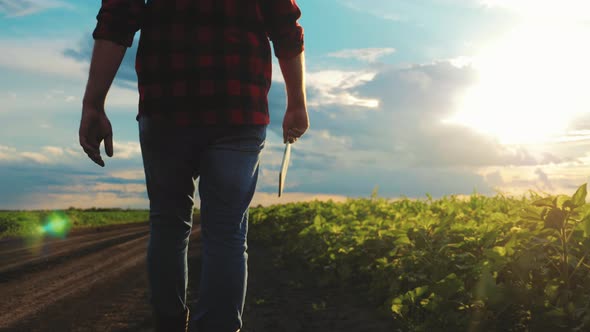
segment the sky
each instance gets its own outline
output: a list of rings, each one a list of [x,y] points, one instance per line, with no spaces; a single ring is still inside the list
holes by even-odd
[[[306,84],[311,129],[294,145],[284,196],[277,197],[278,177],[283,148],[281,124],[286,105],[285,88],[277,61],[273,56],[273,79],[269,97],[271,120],[261,157],[260,176],[252,205],[266,205],[313,199],[341,199],[370,196],[375,187],[381,197],[425,198],[427,193],[435,197],[476,193],[494,196],[499,193],[517,197],[529,192],[571,194],[590,176],[590,43],[590,3],[586,0],[543,1],[523,0],[297,0],[302,15],[299,21],[305,32]],[[101,207],[142,208],[149,207],[136,119],[138,97],[134,61],[139,34],[127,54],[106,99],[106,111],[112,123],[114,135],[114,157],[105,159],[106,167],[101,168],[88,159],[78,142],[78,128],[93,42],[92,35],[101,1],[45,0],[0,0],[0,209],[51,209]]]

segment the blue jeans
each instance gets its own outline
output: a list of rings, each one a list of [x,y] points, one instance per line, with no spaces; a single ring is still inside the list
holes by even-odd
[[[200,331],[233,332],[242,327],[242,316],[247,286],[247,249],[248,209],[256,187],[259,165],[259,155],[264,146],[266,135],[266,126],[242,126],[174,128],[142,116],[139,120],[139,135],[150,207],[150,234],[147,256],[147,269],[150,288],[150,301],[154,312],[169,316],[177,316],[186,309],[186,291],[188,282],[187,251],[192,225],[195,188],[195,181],[199,178],[198,190],[201,202],[200,211],[202,250],[202,266],[196,307],[191,309],[191,324],[199,327]]]

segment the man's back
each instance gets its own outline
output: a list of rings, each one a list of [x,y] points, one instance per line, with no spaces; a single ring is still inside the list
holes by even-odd
[[[301,13],[294,0],[152,0],[103,0],[94,35],[95,41],[83,105],[79,134],[80,144],[91,160],[104,167],[99,147],[103,139],[108,157],[114,156],[112,127],[105,111],[105,101],[110,86],[135,33],[142,28],[136,63],[140,96],[138,126],[150,208],[150,238],[147,251],[147,270],[156,331],[187,331],[189,321],[201,331],[234,332],[242,327],[242,315],[247,287],[247,244],[248,210],[257,184],[260,153],[264,145],[269,118],[267,96],[271,81],[271,59],[268,38],[272,41],[286,85],[287,106],[283,122],[283,142],[295,142],[309,127],[305,93],[303,30],[296,22]],[[187,249],[192,227],[196,177],[199,184],[202,265],[198,300],[192,313],[187,304],[186,289],[188,282]],[[189,125],[216,125],[195,130]],[[175,126],[159,126],[169,121]]]
[[[137,117],[148,115],[171,121],[180,126],[193,125],[220,125],[269,124],[269,117],[267,96],[271,83],[271,56],[269,38],[273,41],[275,55],[280,59],[292,58],[303,52],[303,28],[296,22],[302,13],[293,0],[150,0],[145,5],[143,0],[122,1],[118,0],[105,0],[97,17],[98,25],[93,34],[95,39],[108,39],[129,47],[137,30],[142,29],[136,61],[140,99]]]

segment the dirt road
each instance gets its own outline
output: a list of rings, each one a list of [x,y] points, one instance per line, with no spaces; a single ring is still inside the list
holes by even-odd
[[[19,240],[0,240],[0,331],[153,331],[148,300],[145,260],[149,231],[147,223],[142,223],[81,230],[70,233],[66,239],[48,239],[36,245],[26,244]],[[274,267],[272,251],[249,241],[249,277],[247,301],[245,307],[243,332],[395,331],[393,324],[389,318],[380,316],[369,307],[358,290],[353,292],[340,289],[326,289],[302,284],[292,272]],[[196,297],[200,271],[200,254],[199,227],[195,225],[189,246],[189,287],[187,296],[190,304]]]

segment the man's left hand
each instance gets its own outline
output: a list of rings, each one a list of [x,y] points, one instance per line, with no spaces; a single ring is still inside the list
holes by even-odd
[[[106,154],[111,158],[113,155],[113,150],[112,129],[111,124],[103,109],[93,106],[84,105],[83,108],[79,131],[79,136],[80,144],[89,158],[102,167],[106,166],[100,155],[100,145],[103,140]]]

